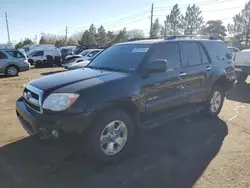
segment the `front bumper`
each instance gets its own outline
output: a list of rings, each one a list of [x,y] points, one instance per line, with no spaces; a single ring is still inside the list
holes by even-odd
[[[17,100],[16,105],[16,110],[17,116],[24,129],[31,135],[37,135],[42,139],[48,139],[53,138],[52,131],[57,131],[59,135],[59,137],[64,137],[68,135],[72,135],[71,132],[75,135],[81,135],[82,132],[87,129],[90,123],[90,118],[87,116],[83,114],[73,114],[51,115],[41,114],[31,109],[23,102],[23,98],[22,97]]]

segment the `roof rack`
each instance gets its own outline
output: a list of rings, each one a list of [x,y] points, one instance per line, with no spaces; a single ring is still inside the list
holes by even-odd
[[[178,38],[183,39],[206,39],[213,40],[217,40],[216,36],[210,35],[180,35],[178,36],[172,35],[168,36],[166,36],[165,35],[164,40],[173,40]]]

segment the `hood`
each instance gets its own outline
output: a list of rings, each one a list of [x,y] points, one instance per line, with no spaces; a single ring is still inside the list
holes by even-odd
[[[71,92],[70,87],[71,83],[73,85],[78,85],[78,90],[86,88],[87,86],[89,87],[93,85],[125,77],[128,75],[125,73],[113,72],[98,70],[94,70],[89,68],[86,68],[82,69],[78,69],[70,71],[67,71],[50,75],[39,78],[28,83],[35,87],[44,91],[56,90],[64,87],[69,86],[66,88],[69,88],[67,92]]]
[[[73,66],[86,67],[88,65],[90,61],[89,60],[85,60],[80,62],[69,64],[69,67]]]
[[[73,58],[80,58],[84,56],[81,55],[68,55],[64,58],[66,59]]]

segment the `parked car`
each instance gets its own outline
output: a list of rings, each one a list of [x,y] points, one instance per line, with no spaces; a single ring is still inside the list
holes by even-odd
[[[85,50],[80,53],[81,54],[73,55],[69,55],[65,57],[65,62],[64,64],[70,63],[74,63],[82,61],[91,59],[91,57],[92,57],[101,51],[103,50],[101,49],[87,49],[89,50]]]
[[[66,46],[62,47],[58,50],[60,50],[62,60],[64,61],[66,56],[71,55],[73,55],[73,50],[77,47],[75,46]]]
[[[235,63],[236,77],[237,81],[240,83],[246,82],[245,81],[250,73],[250,49],[246,49],[248,50],[243,50],[235,53],[233,58]]]
[[[150,128],[161,125],[168,121],[199,111],[210,116],[217,116],[222,109],[225,93],[235,83],[235,75],[231,55],[229,58],[227,46],[221,41],[213,40],[177,39],[173,37],[160,40],[147,40],[128,42],[117,44],[108,48],[91,61],[89,65],[85,68],[51,75],[34,80],[27,84],[21,97],[17,100],[16,105],[17,116],[26,131],[31,135],[38,135],[41,139],[62,138],[70,133],[84,136],[80,138],[86,141],[86,151],[88,155],[100,161],[109,162],[116,160],[125,155],[135,143],[136,132],[143,128]]]
[[[22,71],[26,71],[30,69],[30,65],[26,56],[21,52],[17,50],[9,49],[0,49],[0,73],[4,73],[5,75],[12,76],[16,76]]]
[[[64,65],[63,66],[67,69],[72,70],[78,68],[86,67],[92,59],[96,57],[98,54],[102,52],[102,50],[98,51],[100,52],[94,54],[93,52],[91,55],[92,57],[88,60],[82,60],[82,58],[77,58]]]
[[[230,53],[233,54],[240,51],[238,48],[234,47],[228,47]]]
[[[15,49],[15,48],[12,43],[9,43],[5,44],[0,44],[0,49]]]
[[[61,57],[60,51],[57,49],[43,49],[45,50],[41,50],[33,51],[33,52],[28,54],[28,60],[31,65],[35,65],[36,63],[40,63],[46,60],[47,60],[47,56],[57,57]]]
[[[65,65],[65,68],[69,70],[75,70],[73,69],[83,68],[87,66],[90,62],[90,60],[86,60],[84,61],[83,61],[76,63],[72,65]]]

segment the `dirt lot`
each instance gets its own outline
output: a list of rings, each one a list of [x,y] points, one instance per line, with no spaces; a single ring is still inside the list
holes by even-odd
[[[204,118],[197,114],[179,121],[169,123],[164,126],[148,131],[141,132],[134,145],[134,150],[129,158],[116,164],[110,165],[104,165],[96,164],[85,157],[83,153],[77,151],[77,147],[71,143],[44,145],[28,137],[15,116],[15,101],[22,93],[23,85],[33,79],[44,75],[63,70],[59,68],[51,69],[33,69],[28,72],[21,73],[19,77],[7,78],[3,76],[0,77],[0,169],[0,188],[27,188],[31,187],[42,188],[53,188],[57,187],[64,188],[113,187],[138,187],[150,188],[197,187],[202,188],[215,187],[219,188],[224,187],[241,188],[246,187],[250,188],[250,127],[248,119],[250,114],[250,85],[246,84],[240,85],[236,84],[234,88],[227,93],[227,98],[219,118],[215,119]]]

